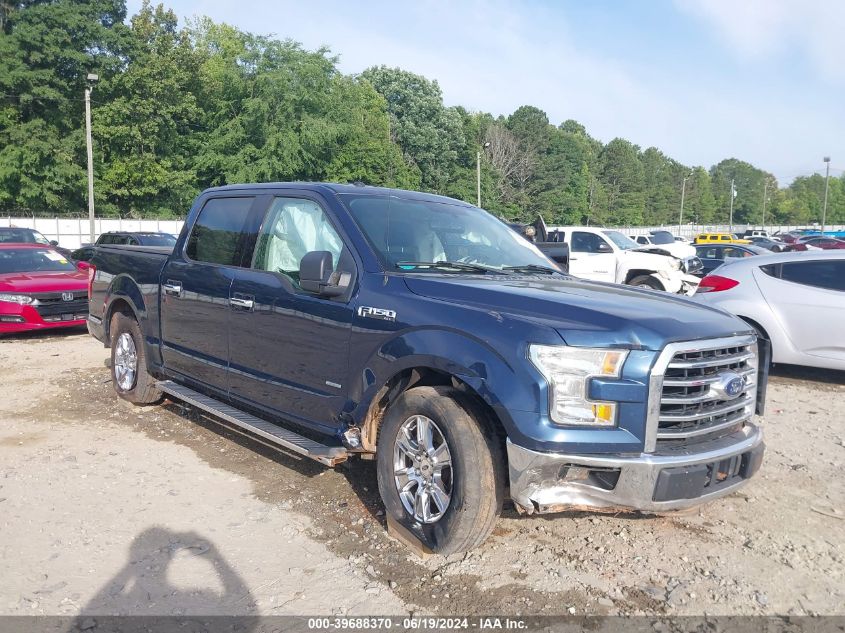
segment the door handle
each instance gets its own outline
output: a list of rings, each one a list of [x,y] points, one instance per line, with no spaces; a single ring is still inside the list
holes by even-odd
[[[162,284],[162,288],[165,294],[178,297],[181,297],[183,292],[183,287],[181,282],[168,279],[166,283]]]
[[[234,308],[239,308],[251,311],[253,310],[254,302],[254,298],[240,297],[230,297],[229,302],[230,306]]]

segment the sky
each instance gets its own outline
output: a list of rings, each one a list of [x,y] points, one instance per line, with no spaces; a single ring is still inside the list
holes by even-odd
[[[824,170],[823,156],[831,156],[831,175],[841,175],[845,166],[845,2],[826,0],[519,0],[415,0],[370,0],[363,2],[320,0],[163,0],[182,20],[201,14],[251,32],[296,40],[309,50],[326,44],[339,58],[340,70],[355,74],[373,65],[400,67],[438,81],[446,104],[505,116],[524,104],[544,109],[553,125],[571,118],[583,123],[591,135],[605,142],[621,136],[645,148],[654,146],[684,164],[709,167],[723,158],[740,158],[774,174],[783,186],[798,176]],[[138,10],[141,0],[128,0],[130,14]]]

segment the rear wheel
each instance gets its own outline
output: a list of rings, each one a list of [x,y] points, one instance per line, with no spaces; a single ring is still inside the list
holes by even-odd
[[[664,290],[664,287],[656,280],[654,278],[647,275],[643,275],[632,278],[628,283],[628,284],[635,287],[659,290]]]
[[[140,328],[135,318],[122,313],[116,313],[112,318],[110,330],[111,348],[111,370],[113,386],[119,396],[135,404],[151,404],[161,401],[163,395],[155,386],[155,380],[146,370],[146,360]]]
[[[501,510],[503,498],[504,462],[495,432],[477,405],[461,392],[449,387],[417,387],[404,392],[389,408],[379,431],[377,450],[379,490],[387,511],[396,520],[410,529],[435,552],[445,555],[467,551],[481,544],[490,533]]]

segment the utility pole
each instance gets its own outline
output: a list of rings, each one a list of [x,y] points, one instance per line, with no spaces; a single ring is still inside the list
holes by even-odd
[[[477,207],[481,208],[481,150],[477,150]],[[490,142],[485,142],[482,147],[482,149],[486,149],[490,146]]]
[[[730,224],[729,232],[733,234],[733,213],[734,199],[736,196],[735,184],[735,180],[733,179],[731,180],[730,201],[730,213],[729,226]]]
[[[91,125],[91,119],[90,96],[94,85],[99,79],[98,75],[90,73],[87,76],[88,84],[85,89],[84,95],[85,105],[86,142],[87,150],[88,192],[89,235],[90,242],[94,244],[95,238],[94,193],[93,170],[93,155]]]
[[[761,228],[765,229],[765,216],[767,197],[767,188],[768,182],[764,178],[764,187],[762,205],[762,226]]]
[[[692,176],[693,172],[691,170],[688,175],[684,177],[682,183],[682,187],[679,218],[678,230],[679,236],[682,229],[683,219],[683,215],[685,196],[685,186],[688,179]]]
[[[824,234],[826,223],[826,212],[828,200],[828,187],[829,183],[830,163],[830,158],[831,157],[827,156],[823,159],[826,164],[826,168],[825,187],[823,207],[822,222],[821,230]]]
[[[481,152],[479,149],[477,152],[477,207],[481,208],[481,164],[480,166],[481,158]]]

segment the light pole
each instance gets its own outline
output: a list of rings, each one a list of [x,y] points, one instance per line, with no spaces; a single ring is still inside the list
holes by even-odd
[[[477,150],[477,205],[480,209],[481,205],[481,150]],[[482,149],[486,149],[490,146],[490,142],[485,142],[482,147]]]
[[[761,228],[764,229],[766,228],[765,223],[765,216],[767,197],[767,191],[768,181],[764,178],[764,187],[762,205],[762,223]]]
[[[90,242],[93,243],[95,238],[94,201],[93,166],[93,150],[92,145],[91,120],[90,95],[93,89],[93,85],[97,82],[99,78],[97,74],[89,73],[87,77],[88,84],[85,89],[84,95],[85,105],[86,142],[87,150],[88,193],[89,233]]]
[[[821,230],[823,234],[825,230],[826,220],[826,211],[828,199],[828,192],[829,178],[830,166],[829,168],[830,161],[830,157],[826,155],[823,159],[826,165],[825,189],[823,206],[822,223]]]
[[[685,195],[685,186],[688,179],[692,177],[693,173],[691,170],[683,179],[682,184],[682,188],[680,206],[678,230],[679,236],[682,228],[683,220],[683,215]]]
[[[737,195],[735,187],[735,180],[733,179],[731,180],[730,203],[729,231],[729,232],[733,234],[733,213],[734,199]]]

